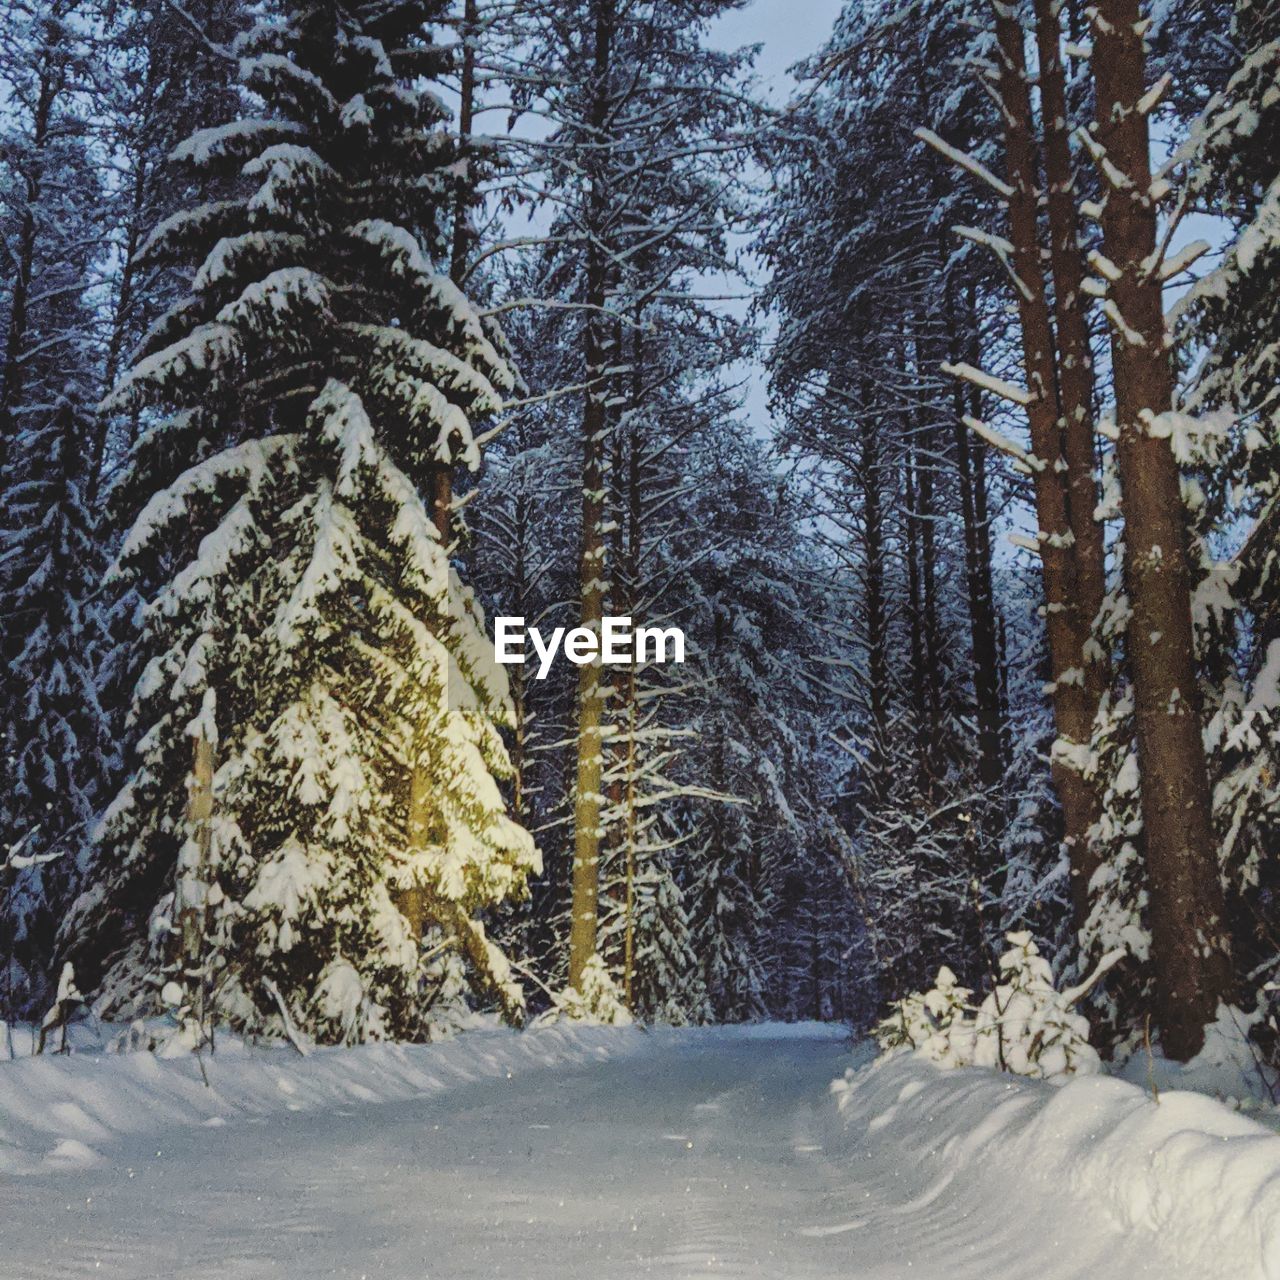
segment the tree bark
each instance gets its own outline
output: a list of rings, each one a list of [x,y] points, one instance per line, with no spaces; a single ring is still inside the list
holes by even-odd
[[[866,766],[878,788],[883,788],[883,771],[887,766],[884,751],[890,716],[885,574],[885,537],[879,436],[873,416],[870,380],[863,380],[859,426],[860,449],[858,467],[863,496],[864,602],[866,628],[869,715],[871,730]]]
[[[991,796],[995,797],[1005,772],[1004,732],[999,693],[999,659],[994,598],[991,574],[990,545],[982,445],[972,439],[964,423],[966,389],[957,382],[954,389],[954,435],[964,531],[966,583],[969,610],[975,711],[978,731],[979,781]],[[978,347],[977,326],[971,294],[962,313],[950,293],[947,299],[949,328],[954,335],[968,334],[970,349]],[[952,359],[961,358],[958,341]]]
[[[207,877],[211,859],[215,761],[214,747],[203,729],[194,740],[191,772],[188,778],[187,820],[196,849],[194,866],[183,860],[179,868],[175,899],[181,953],[180,962],[182,984],[189,994],[192,1016],[203,1032],[208,1020],[205,1002],[208,985],[206,968],[207,906]]]
[[[406,833],[408,849],[419,848],[432,839],[432,785],[422,764],[421,753],[427,749],[419,729],[412,748]],[[427,506],[443,551],[447,555],[452,533],[452,469],[449,463],[436,463],[430,467],[427,477]],[[464,46],[459,127],[460,146],[465,150],[472,130],[475,85],[474,54],[470,41],[476,18],[474,0],[467,0],[464,18]],[[452,248],[450,271],[454,282],[460,282],[466,265],[467,239],[460,226],[465,220],[471,195],[470,183],[464,178],[459,181],[455,194]],[[416,883],[402,887],[395,896],[395,904],[407,921],[414,936],[420,940],[428,923],[426,886]]]
[[[460,78],[459,139],[467,161],[467,170],[459,179],[455,190],[452,220],[451,277],[461,288],[473,237],[468,221],[476,189],[476,175],[469,169],[474,157],[468,153],[473,132],[476,88],[476,41],[478,33],[477,0],[465,0],[460,36],[463,44]]]
[[[928,773],[932,784],[941,774],[940,760],[942,727],[941,662],[937,578],[937,549],[934,488],[934,457],[935,432],[933,423],[922,421],[917,428],[916,464],[916,513],[918,518],[920,545],[920,581],[922,616],[922,633],[925,663],[923,674],[926,692]]]
[[[607,265],[601,240],[608,189],[606,176],[597,169],[590,179],[588,245],[584,297],[587,309],[584,330],[586,383],[582,428],[582,517],[580,571],[580,626],[599,633],[605,597],[605,503],[604,454],[607,425],[605,374],[609,335],[602,311],[607,297]],[[583,971],[597,949],[602,800],[604,697],[599,661],[581,666],[579,679],[573,864],[572,868],[569,983],[580,990]],[[613,16],[613,0],[595,0],[593,7],[594,66],[589,115],[592,136],[598,139],[607,121]]]
[[[1205,1026],[1215,1018],[1219,1002],[1231,1000],[1234,986],[1202,736],[1190,599],[1190,565],[1178,468],[1167,439],[1159,436],[1158,417],[1173,408],[1174,376],[1166,338],[1157,246],[1157,202],[1152,193],[1147,116],[1140,104],[1146,92],[1143,30],[1138,0],[1100,0],[1092,12],[1095,34],[1092,62],[1096,91],[1096,145],[1105,192],[1102,222],[1108,267],[1112,357],[1119,442],[1117,448],[1125,521],[1125,579],[1132,611],[1127,633],[1127,653],[1134,689],[1157,1020],[1165,1053],[1186,1061],[1203,1046]]]
[[[13,281],[0,377],[0,469],[4,466],[17,431],[15,412],[23,390],[23,361],[28,339],[30,295],[38,232],[36,210],[42,196],[45,151],[49,144],[54,105],[65,83],[65,68],[55,55],[61,41],[61,23],[51,23],[52,37],[40,70],[37,95],[33,116],[30,166],[23,175],[24,200],[15,249],[12,256]]]
[[[1060,426],[1067,471],[1069,517],[1074,540],[1080,608],[1085,620],[1091,624],[1101,607],[1105,591],[1104,527],[1093,517],[1098,501],[1093,410],[1094,372],[1083,289],[1084,265],[1080,246],[1069,135],[1065,74],[1060,44],[1059,16],[1062,0],[1035,0],[1037,45],[1044,142],[1044,161],[1055,323],[1057,331]],[[1088,663],[1085,682],[1095,689],[1098,701],[1106,684],[1105,663]]]
[[[928,796],[932,790],[928,736],[928,709],[926,648],[924,636],[923,604],[920,577],[918,517],[915,451],[908,443],[903,460],[904,486],[904,502],[903,519],[906,535],[909,642],[912,671],[910,684],[918,786]]]
[[[1066,472],[1068,511],[1076,566],[1078,610],[1090,634],[1105,594],[1105,539],[1102,524],[1093,517],[1098,501],[1093,407],[1094,373],[1083,286],[1084,266],[1080,245],[1068,127],[1068,110],[1059,21],[1062,0],[1035,0],[1035,22],[1044,140],[1044,157],[1055,324],[1057,329],[1059,418]],[[1083,925],[1090,908],[1088,889],[1099,860],[1086,838],[1076,846],[1072,883],[1077,925]],[[1087,640],[1082,660],[1086,706],[1082,710],[1093,722],[1109,682],[1108,664],[1100,653],[1092,656]],[[1090,787],[1091,821],[1098,816],[1100,804],[1095,788]]]
[[[469,153],[474,124],[476,81],[475,40],[478,20],[476,0],[466,0],[461,31],[463,46],[460,80],[459,147],[470,166],[472,158]],[[469,211],[475,194],[475,177],[469,170],[458,179],[454,194],[450,264],[450,278],[461,287],[465,276],[472,238],[468,224]],[[448,547],[452,536],[452,465],[446,461],[431,466],[428,481],[428,507],[443,546]]]
[[[1032,398],[1026,407],[1033,452],[1038,460],[1033,480],[1046,602],[1046,623],[1054,716],[1059,743],[1054,752],[1052,770],[1063,813],[1074,921],[1081,928],[1089,915],[1089,884],[1097,865],[1089,846],[1089,829],[1098,814],[1094,788],[1081,771],[1097,704],[1085,687],[1084,666],[1091,619],[1082,605],[1076,543],[1071,522],[1057,388],[1058,374],[1053,330],[1042,265],[1037,205],[1037,165],[1022,27],[1010,10],[998,4],[996,24],[1005,135],[1006,180],[1013,192],[1008,198],[1008,218],[1027,387]]]
[[[637,312],[633,333],[630,414],[625,477],[625,518],[619,518],[618,573],[618,607],[622,616],[633,616],[639,603],[644,505],[642,460],[644,444],[637,417],[642,396],[644,347],[640,323],[641,315]],[[624,721],[626,736],[620,802],[623,811],[622,840],[625,862],[625,922],[623,956],[623,993],[627,1010],[635,1012],[637,839],[639,834],[637,773],[639,765],[638,734],[640,726],[638,670],[634,662],[627,665],[622,681],[620,719]],[[619,502],[619,517],[623,517],[623,507]]]
[[[512,818],[526,826],[526,778],[528,763],[529,731],[529,714],[525,668],[523,664],[511,668],[510,680],[513,712],[512,745],[510,756],[512,767]],[[514,559],[511,576],[513,600],[517,602],[516,614],[528,617],[528,578],[527,550],[531,536],[531,502],[522,480],[515,495],[512,523]]]

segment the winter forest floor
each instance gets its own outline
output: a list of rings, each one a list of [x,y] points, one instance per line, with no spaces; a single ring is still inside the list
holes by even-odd
[[[634,1276],[855,1277],[1124,1280],[1147,1274],[1175,1280],[1280,1276],[1280,1142],[1205,1098],[1164,1108],[1164,1134],[1152,1134],[1152,1104],[1129,1084],[1097,1078],[1057,1090],[977,1072],[942,1073],[908,1057],[867,1072],[841,1105],[830,1082],[871,1056],[826,1027],[686,1031],[544,1030],[523,1036],[475,1034],[436,1048],[372,1047],[316,1053],[305,1062],[281,1050],[221,1053],[204,1089],[193,1062],[163,1063],[146,1054],[16,1062],[0,1067],[0,1273],[9,1280],[90,1275],[121,1280],[364,1277],[602,1280]],[[1124,1143],[1167,1180],[1155,1193],[1107,1157],[1107,1134],[1128,1127]],[[1226,1270],[1220,1271],[1167,1229],[1178,1217]],[[1103,1141],[1077,1158],[1081,1124],[1096,1126]],[[1185,1139],[1202,1140],[1208,1150],[1188,1159]],[[1109,1176],[1133,1193],[1115,1195]]]

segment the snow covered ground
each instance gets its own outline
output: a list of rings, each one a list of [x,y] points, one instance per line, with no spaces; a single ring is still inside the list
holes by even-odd
[[[441,1046],[320,1051],[303,1061],[287,1050],[219,1050],[204,1087],[194,1061],[162,1062],[147,1054],[16,1061],[0,1065],[0,1276],[7,1280],[76,1276],[241,1280],[349,1277],[452,1280],[495,1275],[531,1280],[612,1280],[635,1276],[978,1280],[1124,1280],[1147,1274],[1169,1280],[1280,1280],[1280,1140],[1204,1097],[1167,1094],[1158,1107],[1129,1083],[1086,1079],[1059,1089],[974,1071],[944,1073],[908,1057],[883,1063],[832,1094],[831,1080],[870,1058],[825,1027],[652,1031],[550,1028],[526,1034],[473,1033]]]

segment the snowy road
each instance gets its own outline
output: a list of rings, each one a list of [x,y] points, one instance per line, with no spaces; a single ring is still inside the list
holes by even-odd
[[[1146,1272],[1177,1275],[1106,1225],[1056,1210],[1042,1222],[1013,1221],[989,1195],[957,1194],[946,1179],[904,1166],[901,1150],[844,1134],[827,1086],[851,1062],[847,1046],[833,1038],[749,1036],[725,1031],[654,1034],[638,1051],[606,1061],[534,1069],[457,1087],[423,1100],[251,1118],[166,1132],[163,1138],[115,1137],[96,1165],[0,1180],[0,1274],[7,1280],[76,1277],[246,1280],[332,1277],[440,1280],[501,1276],[527,1280],[612,1280],[625,1277],[923,1278],[1018,1277],[1126,1280]]]

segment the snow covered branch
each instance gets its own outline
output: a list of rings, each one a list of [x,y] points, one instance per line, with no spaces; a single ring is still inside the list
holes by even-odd
[[[1024,408],[1033,403],[1035,398],[1031,392],[987,373],[965,362],[945,362],[940,365],[943,372],[966,381],[984,391],[988,392]]]
[[[914,136],[921,140],[945,157],[987,185],[1005,200],[1009,199],[1015,192],[1010,185],[994,175],[979,161],[973,156],[950,145],[929,129],[921,127],[914,130]]]

